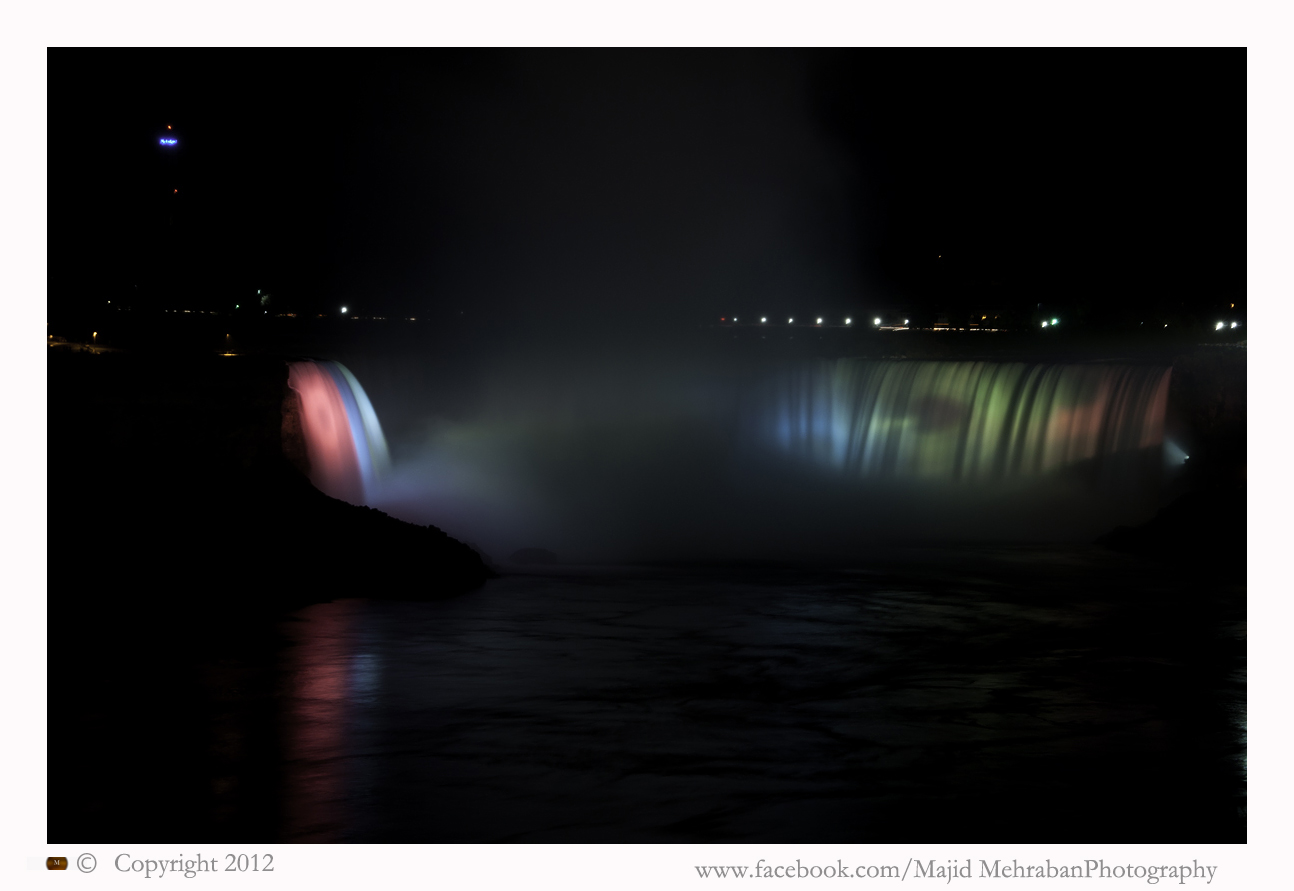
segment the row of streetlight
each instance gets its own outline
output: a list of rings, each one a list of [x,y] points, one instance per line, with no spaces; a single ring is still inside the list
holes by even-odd
[[[880,327],[883,320],[879,317],[875,317],[873,321],[874,326]],[[853,322],[852,317],[846,317],[843,324],[847,326],[852,326]],[[768,324],[768,317],[759,317],[759,324]],[[816,317],[815,325],[820,325],[824,324],[824,318]],[[735,316],[731,318],[731,322],[735,323],[739,323],[739,318]],[[787,324],[794,324],[794,317],[788,317]],[[730,320],[726,317],[721,317],[719,321],[726,322]],[[903,325],[909,325],[909,320],[905,319]]]

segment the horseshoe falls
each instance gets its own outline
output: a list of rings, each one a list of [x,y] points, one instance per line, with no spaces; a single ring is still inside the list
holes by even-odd
[[[771,378],[758,399],[753,421],[759,440],[794,458],[853,477],[985,481],[1042,476],[1083,464],[1110,471],[1129,458],[1162,447],[1171,369],[1161,367],[1007,363],[972,361],[874,361],[839,359],[792,367]]]
[[[312,483],[328,494],[421,524],[433,524],[497,554],[540,545],[575,560],[689,559],[847,555],[878,541],[1089,540],[1111,528],[1143,522],[1156,511],[1165,480],[1170,367],[1144,364],[836,359],[804,359],[779,365],[708,362],[573,363],[559,372],[541,362],[496,368],[480,404],[452,419],[435,419],[434,399],[370,361],[360,373],[376,382],[376,411],[353,373],[336,362],[293,362],[289,382],[297,394]],[[378,413],[398,431],[389,456]]]

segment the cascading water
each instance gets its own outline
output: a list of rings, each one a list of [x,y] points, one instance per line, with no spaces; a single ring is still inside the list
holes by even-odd
[[[757,421],[762,438],[780,451],[858,478],[886,476],[940,480],[983,480],[1040,475],[1083,462],[1102,461],[1162,446],[1171,369],[1155,367],[971,362],[875,361],[841,359],[788,370],[776,378]]]
[[[510,376],[493,391],[502,394],[473,417],[438,423],[431,439],[403,444],[401,467],[390,470],[386,442],[375,412],[355,376],[336,362],[304,361],[290,365],[311,481],[329,495],[420,524],[432,524],[502,554],[535,544],[585,559],[843,554],[874,540],[1088,540],[1116,525],[1141,523],[1155,511],[1171,446],[1164,439],[1170,368],[1130,365],[837,359],[758,369],[708,364],[695,367],[632,366],[614,377],[589,374]],[[405,412],[431,413],[421,400],[404,406]],[[394,392],[388,401],[398,416],[402,396]]]
[[[301,427],[309,464],[311,482],[327,495],[356,504],[366,504],[373,498],[378,481],[389,471],[390,461],[386,442],[376,414],[360,383],[350,371],[339,362],[320,360],[289,363],[289,386],[299,396]]]

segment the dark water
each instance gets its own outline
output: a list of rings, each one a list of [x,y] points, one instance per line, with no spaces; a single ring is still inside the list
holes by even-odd
[[[309,606],[278,622],[215,621],[184,645],[122,646],[94,672],[52,672],[51,702],[79,690],[85,706],[51,723],[51,773],[71,794],[50,795],[51,838],[437,842],[936,841],[1245,841],[1245,616],[1243,583],[1163,568],[1089,547],[894,551],[852,566],[580,567],[506,576],[469,595],[432,603],[345,600]]]

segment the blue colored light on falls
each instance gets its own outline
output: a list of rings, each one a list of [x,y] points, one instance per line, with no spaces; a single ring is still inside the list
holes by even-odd
[[[1171,370],[1163,367],[839,359],[786,370],[771,383],[758,424],[762,438],[783,452],[848,475],[977,480],[1044,474],[1073,464],[1162,446]]]

